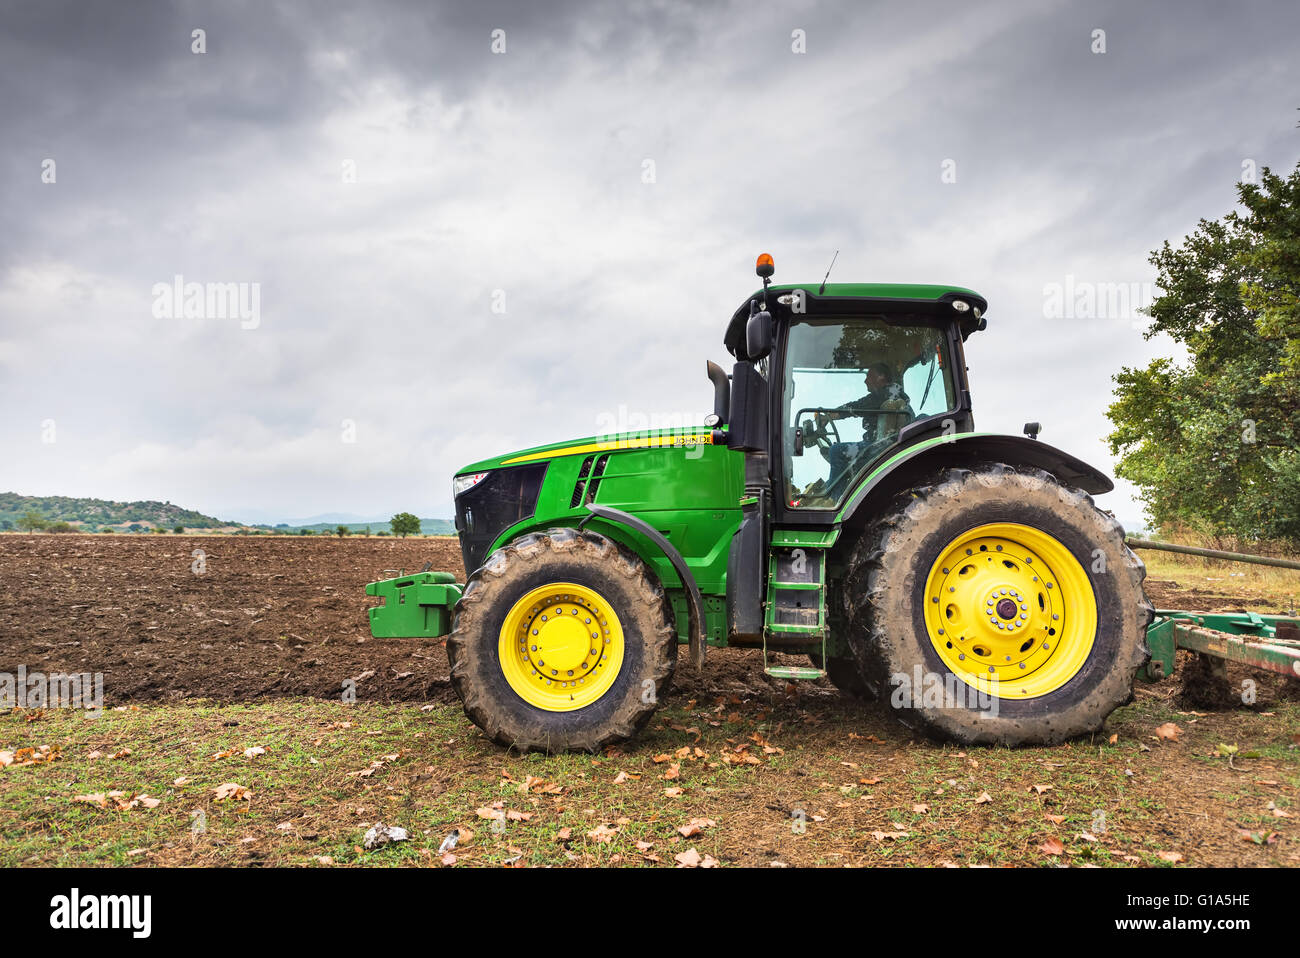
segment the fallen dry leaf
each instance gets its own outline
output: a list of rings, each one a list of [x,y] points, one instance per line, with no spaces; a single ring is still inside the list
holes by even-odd
[[[1054,856],[1059,856],[1063,854],[1064,850],[1064,845],[1060,840],[1054,837],[1049,837],[1043,843],[1038,846],[1038,849],[1046,854]]]
[[[224,783],[214,789],[215,801],[222,801],[228,799],[233,799],[237,801],[249,801],[251,798],[251,791],[245,787],[235,783]]]
[[[703,860],[699,853],[693,848],[690,848],[675,855],[673,859],[677,862],[679,867],[692,868],[701,866]]]
[[[597,843],[606,843],[611,842],[619,830],[619,827],[610,827],[603,823],[587,833],[587,837]]]
[[[1030,785],[1030,790],[1040,795],[1049,790],[1053,790],[1054,786],[1050,784],[1036,785]]]
[[[1177,863],[1183,861],[1184,857],[1181,853],[1170,851],[1158,852],[1158,857],[1162,860],[1171,863]],[[1130,856],[1125,856],[1126,859]],[[1134,855],[1134,860],[1137,860]]]
[[[1173,722],[1166,722],[1159,726],[1154,731],[1155,737],[1160,740],[1177,741],[1178,737],[1182,730]]]
[[[540,794],[561,794],[563,791],[563,786],[528,774],[521,788],[522,791]]]
[[[687,824],[677,828],[677,832],[684,837],[693,837],[701,833],[706,829],[717,825],[714,820],[706,818],[691,818]]]
[[[990,795],[985,791],[980,794],[975,801],[975,804],[981,804],[990,803],[993,801]]]

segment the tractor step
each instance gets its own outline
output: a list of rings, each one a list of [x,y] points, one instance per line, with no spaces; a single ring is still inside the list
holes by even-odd
[[[813,639],[823,637],[825,627],[825,549],[804,545],[774,545],[770,552],[767,592],[765,633],[769,635],[776,633],[806,635]]]
[[[767,666],[764,670],[768,676],[790,680],[816,680],[826,676],[826,670],[809,667],[785,666]]]

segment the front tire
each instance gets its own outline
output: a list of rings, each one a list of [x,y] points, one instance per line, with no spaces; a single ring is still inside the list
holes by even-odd
[[[901,721],[937,737],[968,744],[1048,744],[1098,730],[1113,710],[1131,700],[1135,672],[1150,659],[1144,636],[1153,611],[1143,591],[1144,565],[1126,545],[1120,524],[1096,508],[1088,494],[1065,486],[1047,472],[991,464],[972,469],[951,469],[910,492],[868,529],[851,554],[844,593],[850,641],[867,683],[895,708]]]
[[[468,717],[499,745],[527,750],[593,752],[634,735],[647,722],[671,683],[678,643],[661,586],[645,562],[597,533],[565,528],[524,536],[497,551],[470,577],[456,609],[454,627],[447,643],[451,679]]]

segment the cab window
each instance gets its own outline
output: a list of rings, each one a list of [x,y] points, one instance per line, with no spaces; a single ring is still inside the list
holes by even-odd
[[[840,504],[856,480],[894,445],[901,429],[914,420],[955,409],[955,388],[945,331],[929,326],[891,325],[878,317],[826,322],[808,321],[792,323],[786,355],[784,392],[783,453],[785,461],[786,503],[793,508],[834,508]]]

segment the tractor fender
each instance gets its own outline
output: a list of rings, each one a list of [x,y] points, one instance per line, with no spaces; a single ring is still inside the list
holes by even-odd
[[[1064,483],[1092,494],[1101,494],[1112,490],[1115,486],[1108,476],[1067,452],[1035,439],[1011,435],[987,433],[957,433],[920,442],[898,453],[864,478],[852,491],[836,518],[837,523],[865,522],[873,513],[872,505],[891,498],[942,467],[965,467],[986,462],[1000,462],[1008,465],[1038,468],[1054,475]]]
[[[578,527],[582,528],[592,519],[598,517],[612,524],[628,527],[648,539],[663,552],[680,578],[685,589],[689,622],[688,630],[690,658],[697,671],[702,671],[707,645],[704,633],[704,618],[702,597],[698,586],[685,560],[674,546],[652,526],[643,520],[624,511],[592,503],[587,505],[590,514],[578,523]]]

